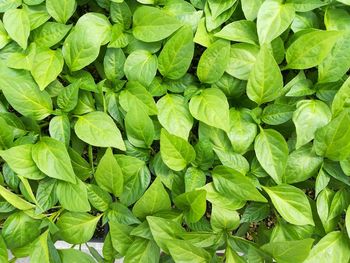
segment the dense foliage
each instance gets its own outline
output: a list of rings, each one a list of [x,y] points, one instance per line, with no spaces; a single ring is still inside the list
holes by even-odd
[[[350,0],[344,0],[106,0],[0,0],[0,154],[1,158],[0,195],[0,263],[13,262],[18,258],[30,257],[32,263],[70,263],[113,262],[116,257],[128,262],[218,262],[347,263],[350,258],[350,188],[350,81],[346,75],[350,67]],[[103,254],[90,247],[91,256],[80,251],[78,246],[93,239],[103,240]],[[56,249],[54,245],[58,239],[73,244],[77,249]]]

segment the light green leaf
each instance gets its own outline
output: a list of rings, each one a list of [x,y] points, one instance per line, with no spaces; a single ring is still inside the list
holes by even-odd
[[[146,89],[146,88],[137,82],[133,81],[127,83],[126,89],[122,90],[119,96],[119,102],[123,109],[127,112],[132,108],[135,107],[142,109],[149,115],[156,115],[157,113],[157,108],[152,96]]]
[[[192,98],[189,104],[189,109],[193,117],[203,122],[208,125],[221,129],[225,131],[229,131],[230,127],[229,120],[229,107],[228,102],[226,97],[222,91],[216,88],[211,88],[207,89],[204,89],[200,94],[193,97]]]
[[[31,36],[36,44],[39,46],[48,48],[52,46],[53,46],[59,42],[65,37],[72,27],[72,25],[65,25],[60,23],[50,22],[46,22],[45,24],[33,31],[32,30]]]
[[[249,75],[247,87],[247,94],[250,99],[255,102],[259,105],[273,100],[280,96],[280,93],[283,87],[283,78],[279,68],[273,56],[266,45],[262,46],[258,55],[255,63]]]
[[[74,249],[61,249],[63,250],[59,250],[59,253],[62,263],[82,263],[80,262],[89,263],[94,263],[96,262],[92,257],[81,251]]]
[[[154,241],[140,238],[138,238],[131,244],[123,260],[126,263],[140,262],[157,263],[159,262],[160,253],[160,249]]]
[[[217,40],[206,49],[201,56],[198,64],[197,71],[197,75],[200,81],[204,83],[213,83],[217,81],[221,78],[225,71],[229,60],[230,48],[230,42],[226,40]]]
[[[259,162],[264,169],[272,178],[277,184],[282,184],[282,179],[287,162],[289,150],[287,144],[285,140],[281,134],[275,130],[271,129],[264,130],[260,129],[260,134],[256,137],[254,147],[256,156]]]
[[[211,258],[211,256],[205,249],[197,247],[191,244],[190,242],[182,240],[177,240],[173,239],[175,240],[169,240],[166,244],[173,259],[175,263],[185,263],[196,262],[201,263],[210,262]]]
[[[158,114],[157,116],[160,123],[168,132],[172,134],[187,140],[191,129],[193,125],[193,119],[189,111],[188,104],[184,97],[180,95],[172,94],[167,94],[157,101]]]
[[[310,204],[304,192],[298,188],[290,185],[282,184],[282,185],[270,187],[262,187],[270,197],[272,202],[276,209],[286,221],[292,224],[297,225],[314,225],[311,208]]]
[[[314,139],[316,130],[323,127],[329,123],[331,119],[332,115],[328,106],[324,102],[317,100],[302,100],[297,103],[297,108],[295,112],[294,110],[293,117],[293,121],[296,128],[297,139],[296,146],[297,149],[302,146]]]
[[[342,112],[344,110],[342,109],[348,108],[348,101],[350,97],[350,78],[348,78],[342,85],[336,93],[332,102],[332,107],[331,107],[333,116],[336,116]]]
[[[348,243],[348,239],[346,238],[344,234],[338,231],[329,233],[321,239],[313,248],[310,253],[308,257],[303,263],[330,263],[347,262],[350,257],[350,248]],[[337,255],[336,257],[333,255]]]
[[[245,20],[239,20],[226,25],[222,28],[223,29],[214,35],[214,36],[232,41],[252,44],[256,44],[258,43],[258,39],[256,26],[254,22]]]
[[[206,209],[206,191],[204,190],[192,190],[194,191],[184,193],[176,197],[174,200],[175,205],[180,209],[184,211],[185,218],[188,223],[194,223],[199,221],[205,213]]]
[[[26,201],[17,195],[11,192],[2,186],[0,184],[0,195],[9,203],[13,206],[21,210],[27,210],[31,209],[35,207],[34,205]]]
[[[307,144],[294,151],[289,155],[286,167],[283,181],[289,184],[305,181],[317,173],[323,161],[322,157],[317,156],[313,149],[311,144]]]
[[[160,151],[162,159],[167,166],[171,169],[176,171],[180,171],[184,169],[190,162],[194,161],[195,157],[195,152],[192,146],[185,140],[177,136],[169,134],[165,129],[161,129],[160,146]]]
[[[256,62],[259,52],[259,48],[255,45],[244,43],[238,43],[231,46],[230,56],[228,64],[226,70],[227,73],[236,78],[243,80],[248,80],[250,73],[254,66]]]
[[[48,137],[43,137],[40,141],[33,146],[32,151],[32,157],[38,168],[49,177],[54,178],[72,183],[76,183],[76,177],[74,173],[68,152],[64,144],[52,138]]]
[[[1,159],[2,157],[13,171],[22,176],[30,179],[34,179],[36,178],[40,179],[43,175],[32,158],[32,154],[33,144],[24,144],[22,145],[16,146],[4,151],[0,152]]]
[[[52,118],[49,124],[49,132],[51,137],[63,143],[67,146],[69,145],[70,139],[71,130],[70,121],[67,115],[62,115],[60,116],[56,116]]]
[[[88,242],[92,237],[95,231],[96,226],[99,220],[102,215],[97,216],[93,216],[87,213],[66,212],[59,216],[57,223],[57,227],[60,229],[59,234],[62,239],[67,242],[71,244],[80,244]]]
[[[171,202],[169,196],[164,187],[160,179],[157,177],[155,180],[139,200],[134,204],[132,211],[135,216],[142,219],[149,215],[152,215],[158,212],[163,211],[169,210],[171,207]]]
[[[269,43],[273,40],[279,36],[289,27],[293,20],[295,16],[295,12],[294,8],[292,4],[285,4],[281,1],[277,0],[264,1],[260,8],[257,17],[257,30],[260,44]]]
[[[85,142],[94,146],[103,147],[113,147],[125,151],[125,146],[119,130],[113,120],[110,116],[103,112],[95,111],[79,117],[79,118],[74,127],[75,132],[78,137]]]
[[[132,80],[140,82],[142,85],[149,86],[156,75],[157,69],[158,64],[156,55],[152,55],[149,51],[143,50],[136,50],[129,55],[126,59],[124,66],[124,71],[127,78],[132,81]]]
[[[33,62],[31,73],[34,79],[39,86],[40,90],[44,90],[52,81],[54,81],[61,72],[63,68],[64,62],[62,54],[60,50],[56,50],[56,51],[48,49],[43,49],[36,52]]]
[[[231,209],[227,209],[214,205],[212,207],[212,212],[210,220],[211,226],[212,227],[214,231],[218,232],[223,231],[231,231],[237,228],[240,224],[240,220],[239,213],[236,211]]]
[[[251,179],[238,172],[233,169],[223,166],[218,166],[213,169],[212,175],[214,184],[216,190],[223,195],[228,198],[232,198],[235,200],[239,200],[246,201],[248,200],[260,202],[265,202],[267,201],[263,195],[257,190]]]
[[[37,120],[41,120],[45,118],[52,113],[52,103],[51,99],[49,95],[46,91],[40,91],[38,87],[32,78],[29,73],[22,70],[14,70],[7,67],[0,63],[0,87],[7,100],[12,106],[17,111],[25,116],[32,117]]]
[[[142,41],[147,42],[154,42],[159,41],[166,38],[182,26],[182,23],[174,17],[169,15],[163,11],[155,7],[143,6],[137,8],[133,16],[133,33],[134,37]]]
[[[333,47],[335,43],[342,35],[342,33],[338,31],[329,31],[315,30],[303,34],[296,39],[289,47],[286,52],[287,68],[292,69],[306,69],[314,67],[320,64],[326,57],[329,53]]]
[[[158,58],[158,68],[160,73],[165,77],[172,79],[178,79],[184,76],[190,66],[193,57],[194,51],[193,35],[192,30],[189,26],[185,26],[179,30],[167,41],[162,50]]]
[[[90,205],[88,201],[87,189],[85,185],[82,181],[78,179],[76,183],[74,184],[62,181],[58,181],[57,187],[56,190],[57,197],[62,207],[70,211],[77,212],[86,212],[91,210]]]
[[[59,1],[51,0],[47,0],[46,3],[46,7],[49,14],[58,22],[65,24],[73,14],[75,12],[76,6],[76,1],[74,0],[63,0]]]
[[[325,126],[317,130],[315,135],[314,146],[316,153],[321,156],[324,156],[332,160],[345,160],[350,154],[350,142],[347,137],[350,136],[350,116],[348,110],[344,110],[329,123]]]
[[[94,176],[97,183],[101,188],[117,196],[121,195],[123,191],[123,182],[124,180],[122,171],[118,163],[113,155],[111,148],[108,148],[103,156],[100,161],[98,165]]]
[[[128,139],[132,145],[136,146],[134,147],[149,148],[154,140],[155,135],[155,131],[153,123],[151,118],[144,111],[139,108],[135,107],[128,111],[125,117],[125,127]]]
[[[20,45],[24,50],[27,48],[28,38],[30,34],[30,23],[28,14],[26,10],[24,9],[10,9],[4,13],[3,22],[4,22],[4,26],[10,37]]]

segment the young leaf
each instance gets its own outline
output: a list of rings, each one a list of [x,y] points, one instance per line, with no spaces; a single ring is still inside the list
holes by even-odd
[[[190,66],[193,57],[194,51],[194,46],[192,29],[188,26],[185,26],[180,29],[167,41],[162,50],[158,58],[158,68],[160,73],[165,77],[172,79],[178,79],[184,76]]]
[[[203,122],[208,125],[221,129],[225,131],[229,131],[229,106],[226,97],[222,91],[216,88],[204,89],[200,94],[193,97],[192,98],[189,104],[189,109],[193,117]]]
[[[247,86],[247,94],[250,99],[255,102],[259,105],[276,99],[279,96],[283,86],[283,80],[282,75],[278,66],[273,56],[265,44],[261,48],[251,72],[250,72],[248,81]]]
[[[103,156],[100,161],[98,165],[94,176],[97,183],[101,188],[117,196],[121,195],[123,191],[123,184],[124,180],[122,171],[120,167],[113,154],[112,149],[108,148]]]
[[[134,215],[140,218],[144,218],[149,215],[152,215],[158,212],[163,211],[169,210],[171,206],[170,198],[163,185],[160,179],[157,177],[156,179],[139,200],[135,204],[132,211]]]
[[[264,130],[260,129],[260,134],[256,137],[254,147],[257,159],[266,172],[268,173],[277,184],[282,184],[282,178],[287,162],[289,150],[286,142],[282,135],[275,130],[271,129]]]
[[[79,117],[79,118],[74,127],[75,132],[78,137],[82,140],[94,146],[103,147],[113,147],[125,151],[125,147],[120,131],[115,124],[110,116],[103,112],[95,111]]]
[[[292,224],[299,225],[314,225],[311,208],[310,204],[306,196],[303,191],[295,187],[290,185],[282,184],[282,185],[270,187],[262,187],[270,197],[274,206],[284,219],[288,222]]]
[[[72,183],[76,183],[76,177],[73,170],[69,155],[65,146],[63,143],[49,137],[43,137],[38,143],[33,146],[32,151],[32,157],[38,168],[49,177],[54,178],[68,182]]]
[[[165,129],[161,129],[160,146],[160,151],[162,158],[165,164],[171,169],[177,171],[181,171],[190,163],[195,160],[195,152],[192,146],[188,142],[181,138],[174,135],[169,134]]]

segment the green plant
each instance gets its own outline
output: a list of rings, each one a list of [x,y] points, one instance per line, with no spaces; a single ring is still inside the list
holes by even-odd
[[[124,257],[124,262],[231,262],[336,263],[349,262],[350,202],[350,80],[346,78],[350,65],[350,1],[346,0],[137,0],[0,0],[0,151],[2,172],[0,178],[0,262],[13,262],[18,258],[29,256],[32,263],[113,262],[115,258]],[[92,257],[76,249],[56,249],[54,243],[60,239],[78,247],[94,238],[104,239],[102,255],[89,246]],[[8,249],[16,257],[9,260]]]

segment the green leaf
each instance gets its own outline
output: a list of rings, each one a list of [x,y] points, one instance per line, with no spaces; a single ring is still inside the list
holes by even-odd
[[[321,239],[313,248],[310,253],[308,257],[304,262],[307,263],[327,263],[346,262],[350,259],[350,249],[348,244],[348,240],[343,233],[339,232],[340,231],[336,231],[328,234]],[[335,254],[338,257],[334,257]]]
[[[236,153],[244,154],[249,148],[254,141],[257,134],[257,127],[255,123],[253,123],[249,116],[248,112],[236,110],[232,108],[230,110],[230,129],[227,133],[229,139],[232,145],[233,149]]]
[[[282,75],[278,66],[273,56],[265,44],[261,48],[251,72],[250,72],[248,81],[247,86],[247,94],[250,99],[255,102],[259,105],[277,99],[275,98],[279,97],[283,86],[283,80]]]
[[[57,227],[60,229],[59,234],[62,239],[72,244],[80,244],[88,242],[92,237],[95,231],[96,226],[99,220],[102,215],[96,217],[86,213],[68,212],[64,212],[59,218],[57,222]]]
[[[19,44],[21,48],[25,49],[27,48],[28,38],[30,34],[30,22],[28,14],[26,10],[24,9],[10,9],[4,13],[3,22],[4,22],[4,26],[10,37]]]
[[[248,80],[251,71],[256,63],[257,57],[259,53],[259,48],[255,45],[243,43],[232,44],[231,48],[229,60],[226,70],[227,73],[236,78],[243,80]]]
[[[289,150],[287,144],[285,140],[281,134],[275,130],[271,129],[263,130],[265,129],[260,129],[260,133],[255,140],[254,148],[256,156],[259,162],[264,169],[272,178],[277,184],[282,184],[282,178],[287,162]]]
[[[310,238],[307,239],[281,242],[268,243],[262,246],[261,249],[272,255],[274,259],[278,262],[289,263],[302,263],[308,256],[310,252],[314,240]]]
[[[114,249],[122,255],[125,255],[133,241],[134,241],[134,237],[130,235],[130,233],[133,229],[133,227],[120,224],[116,222],[112,221],[109,222],[109,223],[111,239],[112,244]]]
[[[92,206],[98,210],[103,212],[109,209],[109,206],[112,202],[112,197],[105,191],[96,185],[92,184],[88,184],[90,185],[87,185],[88,199]]]
[[[128,111],[125,117],[125,127],[128,139],[132,145],[136,146],[134,147],[149,148],[154,140],[155,134],[155,129],[152,120],[148,115],[148,114],[136,107]]]
[[[286,167],[283,181],[289,184],[305,181],[310,178],[317,173],[323,161],[322,157],[317,156],[313,149],[311,144],[307,144],[294,151],[289,155]]]
[[[160,179],[157,177],[155,180],[139,200],[134,205],[132,210],[134,215],[142,219],[149,215],[152,215],[156,213],[162,211],[171,209],[171,202],[169,196],[164,187]]]
[[[302,190],[290,185],[282,184],[278,186],[268,187],[262,187],[270,197],[272,202],[276,209],[286,221],[292,224],[297,225],[314,225],[311,208],[310,204],[306,196]]]
[[[57,187],[56,190],[57,197],[62,207],[70,211],[77,212],[85,212],[90,211],[90,205],[88,200],[87,189],[85,185],[82,181],[78,180],[76,180],[78,181],[74,184],[62,181],[58,181]]]
[[[192,146],[185,140],[177,136],[169,134],[165,129],[161,129],[160,146],[160,151],[162,159],[167,166],[171,169],[176,171],[180,171],[184,169],[190,162],[194,161],[195,157],[195,152]]]
[[[195,190],[193,191],[184,193],[176,197],[174,200],[175,205],[179,208],[184,211],[185,218],[188,223],[194,223],[199,221],[205,213],[206,209],[206,191],[204,190]]]
[[[124,262],[127,263],[131,263],[136,261],[138,262],[142,262],[155,263],[159,262],[160,252],[159,248],[154,241],[140,238],[137,238],[131,245],[126,254],[124,258]]]
[[[72,183],[76,183],[76,177],[73,170],[68,152],[66,148],[63,143],[49,137],[43,137],[40,141],[33,146],[32,151],[32,157],[38,168],[49,177],[54,178],[68,182]]]
[[[137,201],[143,194],[147,188],[149,184],[151,179],[150,172],[147,167],[144,161],[142,161],[134,157],[123,155],[117,155],[116,158],[118,163],[122,170],[124,178],[124,187],[122,195],[120,197],[120,201],[125,205],[129,206]]]
[[[146,88],[137,82],[133,81],[127,83],[126,89],[122,90],[119,96],[119,102],[123,109],[127,112],[132,108],[135,107],[142,109],[149,115],[155,115],[157,114],[157,110],[156,105],[151,94],[146,89]]]
[[[41,120],[45,118],[52,113],[52,103],[51,99],[49,95],[46,91],[40,91],[38,87],[34,81],[31,77],[29,73],[21,70],[15,70],[8,68],[1,63],[0,64],[0,86],[4,95],[13,108],[25,116],[31,117],[37,120]]]
[[[269,43],[273,40],[279,36],[289,27],[293,20],[295,16],[295,12],[294,8],[292,4],[285,4],[281,1],[277,0],[272,0],[268,1],[265,1],[261,6],[257,15],[257,30],[260,44]]]
[[[13,171],[20,175],[30,179],[41,179],[43,175],[38,168],[32,158],[32,153],[33,145],[29,144],[22,145],[16,146],[4,151],[0,152],[0,156],[4,159]]]
[[[50,120],[49,129],[50,136],[54,139],[63,143],[67,146],[69,145],[70,138],[71,132],[71,128],[69,119],[66,115],[62,115],[60,116],[56,116]]]
[[[106,44],[109,40],[111,28],[111,25],[107,18],[104,15],[96,13],[87,13],[79,19],[74,29],[68,36],[65,40],[62,49],[63,56],[67,65],[71,71],[76,71],[81,69],[93,62],[97,58],[102,44]]]
[[[21,210],[27,210],[31,209],[35,207],[34,205],[26,201],[20,197],[0,185],[0,195],[9,203],[13,206]]]
[[[133,33],[134,37],[142,41],[147,42],[154,42],[159,41],[166,38],[182,26],[181,22],[158,8],[146,6],[138,7],[133,15]]]
[[[314,67],[320,64],[326,57],[329,53],[333,47],[338,38],[342,36],[342,33],[337,31],[326,31],[316,30],[300,35],[289,47],[286,53],[287,67],[291,69],[305,69]]]
[[[46,211],[51,208],[56,204],[58,200],[56,194],[56,179],[47,178],[41,181],[40,180],[36,193],[36,199],[38,204],[36,209],[36,213],[41,213]]]
[[[350,154],[350,143],[348,139],[347,139],[350,133],[350,116],[348,110],[344,110],[329,123],[325,126],[317,130],[315,137],[314,144],[315,150],[318,155],[326,157],[332,160],[345,160]]]
[[[193,97],[192,98],[189,104],[189,109],[193,117],[202,122],[208,125],[221,129],[225,131],[229,131],[230,127],[229,122],[229,107],[228,102],[226,97],[222,91],[216,88],[211,88],[207,89],[204,89],[200,94]]]
[[[13,249],[20,248],[27,245],[33,241],[40,235],[40,231],[39,227],[41,223],[41,220],[34,219],[29,216],[24,212],[20,211],[12,214],[7,218],[3,226],[2,231],[2,235],[9,249]]]
[[[153,216],[149,216],[146,218],[153,237],[158,246],[164,251],[168,253],[169,252],[168,247],[169,240],[172,241],[176,238],[180,237],[185,231],[181,226],[181,225],[171,220],[163,218]]]
[[[267,201],[263,195],[257,190],[251,179],[238,172],[233,169],[223,166],[218,166],[213,170],[212,174],[214,185],[216,190],[223,195],[228,198],[232,198],[238,200],[246,201],[248,200],[260,202],[265,202]]]
[[[76,1],[74,0],[65,0],[59,1],[51,0],[47,0],[46,3],[46,7],[49,14],[58,22],[65,24],[73,14],[76,8]]]
[[[227,209],[213,205],[212,210],[212,215],[210,219],[211,227],[212,225],[213,230],[218,232],[223,231],[231,231],[235,229],[239,226],[240,222],[239,212],[235,211],[236,210]]]
[[[49,50],[42,49],[44,50],[37,51],[34,58],[31,73],[34,79],[39,86],[40,90],[44,90],[52,81],[54,81],[61,72],[63,68],[64,62],[62,54],[60,50],[55,51],[48,49]]]
[[[129,55],[126,59],[124,66],[124,71],[127,78],[132,81],[137,81],[143,85],[148,86],[150,85],[156,74],[158,64],[157,57],[148,51],[144,50],[136,50]]]
[[[332,102],[332,107],[331,107],[333,116],[336,116],[342,112],[344,110],[342,109],[348,108],[348,102],[347,102],[350,96],[349,97],[350,87],[350,78],[348,78],[342,85],[336,93]]]
[[[205,185],[206,181],[206,177],[205,173],[201,170],[197,168],[193,167],[189,167],[186,171],[184,178],[185,184],[185,192],[189,192],[194,190],[197,188],[203,187]]]
[[[170,254],[175,262],[177,263],[182,262],[210,262],[211,258],[211,256],[205,249],[197,247],[188,242],[181,240],[170,240],[167,244]]]
[[[74,127],[75,132],[78,137],[83,141],[94,146],[103,147],[113,147],[125,151],[125,146],[119,130],[114,122],[110,116],[103,112],[95,111],[79,117]]]
[[[215,36],[221,38],[226,39],[231,41],[247,43],[252,44],[256,44],[258,43],[258,39],[256,25],[255,23],[250,21],[244,20],[240,20],[228,24],[222,28],[222,30],[217,33],[215,33]]]
[[[8,263],[8,253],[7,249],[6,244],[1,234],[0,236],[0,258],[1,262],[6,263]]]
[[[188,104],[184,97],[174,94],[167,94],[157,101],[158,116],[157,116],[160,123],[169,133],[177,136],[183,138],[181,139],[187,140],[191,129],[193,125],[193,118],[190,113]]]
[[[229,41],[223,40],[217,40],[206,49],[201,56],[199,60],[197,70],[197,75],[200,81],[204,83],[213,83],[217,81],[221,78],[225,71],[228,63],[230,51],[230,45]]]
[[[95,260],[90,256],[85,253],[75,249],[63,249],[58,251],[60,252],[59,253],[62,263],[69,263],[67,262],[73,263],[77,263],[81,262],[88,263],[95,263]]]
[[[324,103],[320,101],[316,100],[304,100],[298,102],[296,111],[294,111],[293,116],[293,121],[296,128],[297,139],[296,146],[297,149],[302,146],[314,139],[316,130],[323,127],[329,123],[331,119],[332,115],[328,106]]]
[[[98,165],[94,176],[97,183],[101,188],[117,196],[121,195],[123,191],[123,184],[124,180],[122,171],[118,163],[113,155],[111,148],[108,148],[103,156],[100,161]]]
[[[31,36],[36,44],[42,47],[46,47],[48,48],[53,46],[59,42],[65,37],[72,27],[72,25],[66,25],[59,23],[51,22],[47,22],[35,30],[31,32]]]
[[[50,262],[50,253],[48,245],[49,231],[47,230],[34,242],[34,246],[30,255],[30,262],[35,262],[35,260],[37,260],[41,262]]]
[[[194,51],[193,35],[192,30],[189,26],[184,26],[179,30],[167,41],[162,50],[158,58],[158,68],[160,73],[165,77],[172,79],[178,79],[184,76],[190,66],[193,57]]]

